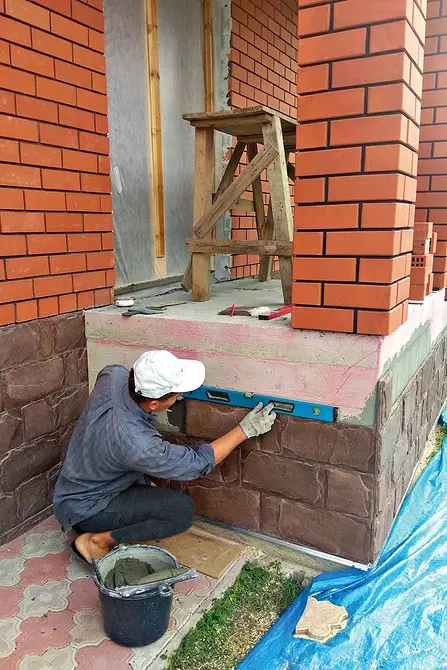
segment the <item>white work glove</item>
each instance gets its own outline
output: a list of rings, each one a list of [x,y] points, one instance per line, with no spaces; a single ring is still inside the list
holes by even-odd
[[[273,403],[270,403],[264,407],[261,401],[239,424],[246,437],[249,438],[255,437],[266,433],[270,431],[276,418],[276,413],[272,411],[274,407]]]

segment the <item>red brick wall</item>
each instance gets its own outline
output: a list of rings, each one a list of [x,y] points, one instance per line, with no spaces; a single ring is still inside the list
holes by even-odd
[[[418,169],[418,190],[416,204],[416,221],[432,221],[440,241],[447,241],[447,4],[446,0],[429,0],[427,7],[427,33],[424,64],[424,90],[422,100],[421,128]]]
[[[114,272],[109,146],[107,135],[107,105],[104,50],[102,0],[0,0],[0,176],[0,325],[31,320],[109,303],[112,299]]]
[[[399,0],[352,0],[319,2],[316,7],[314,0],[299,0],[298,25],[300,38],[298,92],[297,170],[294,249],[293,326],[299,328],[383,335],[393,331],[406,320],[413,232],[414,210],[425,26],[425,0]]]
[[[296,119],[297,25],[297,15],[296,0],[232,0],[232,28],[230,61],[231,75],[229,84],[230,94],[230,103],[233,108],[244,108],[259,105],[264,105]],[[257,239],[256,224],[253,214],[241,211],[232,211],[232,239],[244,240]],[[233,256],[232,278],[239,278],[257,274],[259,256]],[[263,189],[267,203],[268,186],[263,175]]]

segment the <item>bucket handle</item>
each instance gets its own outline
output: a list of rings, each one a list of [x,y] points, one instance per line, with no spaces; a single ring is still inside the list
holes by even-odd
[[[169,586],[165,585],[161,585],[158,590],[159,590],[159,595],[166,598],[171,596],[172,594],[172,588]]]

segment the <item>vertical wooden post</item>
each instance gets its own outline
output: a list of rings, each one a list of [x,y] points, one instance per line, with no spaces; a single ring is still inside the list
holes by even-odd
[[[269,203],[268,214],[266,218],[265,213],[262,190],[262,184],[259,176],[253,183],[253,197],[258,235],[258,239],[273,239],[273,225],[271,209],[271,205]],[[273,257],[269,256],[264,256],[260,258],[260,268],[258,277],[259,281],[266,281],[271,279],[273,263]],[[247,153],[249,161],[253,160],[257,153],[257,144],[247,144]]]
[[[214,130],[210,128],[195,128],[195,135],[194,193],[193,212],[194,223],[196,223],[212,204],[213,187],[214,145]],[[192,297],[194,301],[209,301],[210,265],[210,256],[203,254],[192,254]]]
[[[212,0],[204,0],[203,5],[204,48],[204,74],[205,96],[205,108],[206,112],[214,112],[214,96],[213,73],[213,42],[212,19]]]
[[[163,188],[163,166],[162,143],[160,86],[159,57],[158,26],[158,17],[157,0],[146,0],[146,15],[148,58],[149,98],[150,108],[149,112],[151,139],[151,165],[152,169],[151,182],[151,202],[154,232],[156,258],[165,257],[164,193]]]
[[[263,124],[263,132],[264,144],[271,142],[279,152],[277,157],[267,168],[268,179],[270,187],[270,198],[275,238],[284,241],[293,241],[293,219],[286,160],[280,117],[274,116],[271,123]],[[289,258],[280,257],[279,262],[285,304],[290,306],[291,302],[292,274],[292,264]]]

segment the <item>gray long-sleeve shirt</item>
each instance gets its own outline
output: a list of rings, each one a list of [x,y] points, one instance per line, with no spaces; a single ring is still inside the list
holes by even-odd
[[[108,366],[99,373],[95,386],[78,421],[70,441],[66,457],[55,488],[54,497],[54,513],[63,527],[67,529],[106,508],[108,504],[116,495],[141,479],[142,474],[168,479],[191,480],[209,473],[215,463],[214,452],[210,444],[205,444],[196,449],[170,443],[164,440],[154,426],[155,416],[144,411],[131,399],[128,389],[128,370],[120,366]]]

